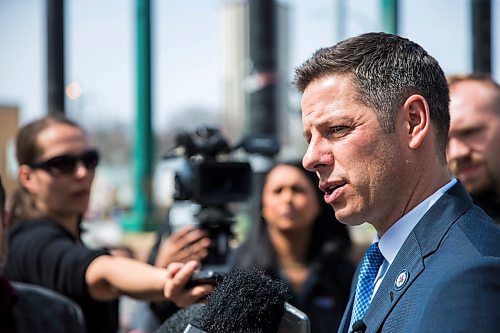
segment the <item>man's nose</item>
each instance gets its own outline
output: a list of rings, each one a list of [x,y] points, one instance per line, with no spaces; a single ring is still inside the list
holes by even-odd
[[[315,171],[314,168],[317,159],[315,155],[317,154],[313,143],[311,142],[308,146],[306,151],[303,157],[302,162],[304,168],[310,171]]]
[[[456,138],[450,138],[447,145],[446,153],[448,162],[462,158],[470,154],[471,149],[470,148],[465,142]]]
[[[323,166],[328,165],[330,160],[332,159],[332,155],[330,151],[325,151],[327,150],[323,143],[319,140],[311,140],[305,153],[302,162],[304,168],[310,171],[316,172]]]

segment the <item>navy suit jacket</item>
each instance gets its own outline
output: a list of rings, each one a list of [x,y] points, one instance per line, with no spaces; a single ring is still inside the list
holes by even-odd
[[[417,224],[403,244],[388,270],[363,319],[368,332],[500,332],[500,229],[479,207],[475,206],[459,181],[441,197],[427,212]],[[357,277],[355,277],[350,298],[339,329],[339,333],[348,332]],[[396,283],[397,278],[404,275],[408,276],[404,283]]]

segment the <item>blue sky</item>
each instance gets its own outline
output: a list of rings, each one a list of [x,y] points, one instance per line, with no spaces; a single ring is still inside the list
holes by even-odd
[[[79,81],[83,88],[83,95],[71,107],[89,123],[130,123],[134,118],[135,95],[134,76],[134,0],[66,0],[66,77],[68,82]],[[221,110],[224,93],[221,80],[222,21],[221,10],[225,2],[221,0],[185,0],[181,1],[152,1],[153,27],[154,94],[153,115],[156,126],[162,126],[171,114],[187,108],[199,107],[217,111]],[[0,105],[17,105],[21,111],[21,123],[46,113],[45,54],[45,0],[0,0]],[[438,59],[446,73],[466,72],[471,70],[469,0],[400,0],[400,34],[419,43]],[[338,41],[340,37],[336,27],[335,5],[339,0],[290,0],[281,2],[289,5],[290,36],[290,78],[294,68],[312,54],[317,48],[330,45]],[[350,37],[364,32],[381,30],[380,0],[346,1],[344,37]],[[493,0],[493,76],[500,81],[500,5],[500,0]]]

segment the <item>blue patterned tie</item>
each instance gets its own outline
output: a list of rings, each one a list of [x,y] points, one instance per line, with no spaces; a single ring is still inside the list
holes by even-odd
[[[374,283],[380,266],[384,259],[378,247],[378,242],[371,245],[366,252],[363,258],[359,272],[353,309],[350,328],[357,321],[363,318],[366,311],[370,304],[374,288]]]

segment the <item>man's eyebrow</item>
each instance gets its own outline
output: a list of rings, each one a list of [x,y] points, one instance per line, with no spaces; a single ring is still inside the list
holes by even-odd
[[[449,132],[456,135],[462,135],[467,133],[480,131],[486,128],[486,124],[482,123],[483,124],[472,124],[466,125],[460,128],[455,129]]]
[[[331,119],[331,116],[329,115],[323,115],[322,117],[311,122],[311,127],[318,128],[322,127],[327,126]],[[307,139],[310,135],[310,131],[303,130],[303,137]]]
[[[325,115],[318,119],[315,119],[312,123],[312,127],[318,128],[322,128],[326,126],[330,126],[331,120],[332,119],[331,116],[327,115]]]

